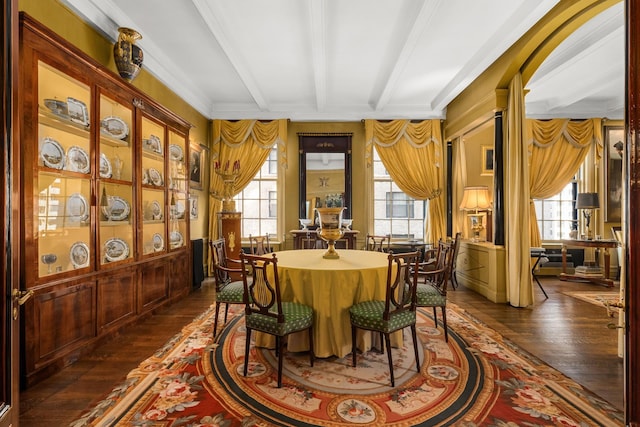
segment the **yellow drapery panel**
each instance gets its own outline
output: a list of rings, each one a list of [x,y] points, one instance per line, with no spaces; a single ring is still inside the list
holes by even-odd
[[[530,257],[530,243],[529,234],[525,231],[529,230],[529,183],[528,154],[525,127],[524,97],[521,74],[517,73],[509,84],[508,106],[507,113],[507,134],[505,152],[505,229],[507,262],[506,269],[507,277],[506,289],[508,302],[514,307],[525,307],[531,305],[534,301],[531,272]]]
[[[371,166],[372,152],[374,146],[390,176],[400,189],[412,198],[420,200],[429,200],[429,219],[425,227],[425,241],[434,242],[446,236],[443,183],[444,185],[444,173],[441,161],[444,155],[441,132],[441,125],[439,120],[426,120],[416,123],[412,123],[408,120],[395,120],[388,122],[382,122],[375,120],[365,120],[368,165]]]
[[[454,160],[453,183],[452,182],[453,190],[453,216],[452,220],[453,222],[452,232],[453,236],[458,232],[465,232],[466,222],[466,215],[459,209],[464,193],[464,189],[467,185],[467,169],[463,165],[467,165],[466,154],[466,144],[463,138],[458,138],[454,147]]]
[[[541,247],[541,240],[533,199],[545,199],[559,193],[574,177],[594,143],[596,147],[602,146],[601,127],[601,119],[595,119],[579,121],[571,121],[567,119],[555,119],[551,120],[527,120],[527,140],[529,145],[530,161],[530,172],[529,181],[531,202],[530,207],[530,231],[531,247]]]
[[[265,122],[254,120],[241,120],[237,121],[213,120],[213,141],[211,165],[210,164],[209,205],[211,214],[209,220],[209,239],[216,239],[218,234],[217,213],[222,209],[223,180],[216,172],[214,166],[217,161],[223,170],[228,162],[230,170],[236,160],[240,162],[240,172],[236,180],[235,193],[237,194],[249,184],[265,162],[273,146],[279,143],[279,164],[286,166],[285,145],[287,133],[287,119],[281,119]]]

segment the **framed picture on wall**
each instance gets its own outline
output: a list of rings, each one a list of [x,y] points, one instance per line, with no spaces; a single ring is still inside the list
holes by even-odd
[[[493,146],[483,145],[481,148],[481,157],[482,161],[481,170],[481,175],[484,176],[493,175],[494,167],[494,150]]]
[[[190,188],[201,190],[203,189],[203,181],[205,176],[208,157],[208,148],[200,144],[192,144],[190,146],[190,152],[188,168],[189,168],[189,178]]]
[[[197,219],[198,215],[198,197],[193,195],[189,195],[189,211],[190,219]]]
[[[604,218],[605,222],[620,222],[622,209],[623,181],[622,170],[624,150],[624,127],[620,126],[613,126],[609,127],[605,127],[605,137],[604,168],[605,186]]]

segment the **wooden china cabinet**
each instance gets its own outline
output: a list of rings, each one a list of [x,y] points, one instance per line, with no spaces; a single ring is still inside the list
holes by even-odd
[[[27,15],[22,13],[20,21],[20,66],[22,199],[23,205],[22,288],[35,294],[25,306],[22,327],[23,385],[31,385],[72,362],[103,338],[160,306],[187,294],[191,288],[188,203],[189,191],[187,169],[189,124],[166,109]]]

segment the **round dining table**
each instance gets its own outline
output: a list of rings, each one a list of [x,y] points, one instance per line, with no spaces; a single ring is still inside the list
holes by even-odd
[[[323,358],[333,356],[343,357],[350,353],[352,348],[349,308],[356,303],[368,300],[385,300],[388,265],[388,254],[380,252],[357,250],[338,250],[340,259],[323,259],[324,249],[312,249],[310,250],[290,250],[276,252],[281,293],[283,301],[292,301],[310,305],[314,310],[314,318],[313,331],[315,356]],[[290,335],[287,345],[288,351],[305,351],[309,349],[307,331]],[[378,342],[378,336],[372,337],[370,332],[358,329],[357,338],[357,346],[362,352],[370,349],[373,341]],[[256,346],[273,348],[275,341],[271,335],[256,333]],[[402,332],[392,335],[392,345],[399,347],[402,343]]]

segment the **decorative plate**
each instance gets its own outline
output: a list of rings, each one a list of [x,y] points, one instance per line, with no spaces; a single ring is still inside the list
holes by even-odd
[[[158,137],[154,135],[150,135],[149,139],[143,139],[143,146],[146,150],[161,154],[162,154],[162,145],[159,137]]]
[[[81,148],[77,146],[73,146],[68,149],[67,156],[67,166],[70,171],[85,173],[90,173],[90,164],[89,157],[86,151]]]
[[[125,200],[118,196],[108,196],[109,207],[102,207],[102,211],[106,218],[113,221],[119,221],[126,220],[130,212],[130,207],[129,203]]]
[[[163,185],[163,181],[162,176],[159,171],[153,168],[149,168],[148,172],[151,183],[156,186],[161,186]]]
[[[142,171],[142,184],[148,184],[149,182],[149,178],[148,171],[144,169]]]
[[[82,194],[78,193],[73,193],[69,198],[66,205],[66,212],[67,216],[76,221],[86,221],[89,217],[89,206],[86,200]]]
[[[114,138],[119,139],[123,139],[127,137],[129,132],[128,126],[123,120],[118,117],[110,116],[103,119],[100,124],[100,130],[101,134]]]
[[[110,162],[106,155],[102,152],[100,155],[100,165],[99,174],[101,178],[111,178],[112,176],[112,167]]]
[[[170,247],[173,248],[177,248],[183,246],[184,241],[183,238],[182,234],[178,231],[174,231],[170,233]]]
[[[162,210],[161,206],[157,201],[153,201],[151,204],[151,209],[152,219],[157,220],[162,219]]]
[[[169,147],[169,151],[170,159],[176,161],[182,161],[184,157],[184,153],[182,147],[179,146],[174,144],[170,144]]]
[[[67,104],[69,119],[73,122],[80,124],[84,126],[89,126],[89,122],[88,111],[85,103],[72,97],[67,97]]]
[[[171,209],[172,215],[174,219],[180,219],[184,218],[185,212],[185,206],[183,202],[181,201],[176,201],[175,205],[171,207]]]
[[[153,236],[152,240],[154,251],[159,252],[157,251],[162,251],[164,248],[164,240],[161,234],[157,233],[156,232]]]
[[[61,170],[64,166],[65,162],[65,155],[64,150],[60,144],[55,140],[49,137],[45,137],[40,152],[40,156],[43,161],[44,165],[50,168]]]
[[[85,267],[89,265],[90,257],[89,258],[90,252],[89,248],[87,244],[83,242],[76,242],[71,246],[70,251],[70,260],[74,268],[81,268]]]
[[[63,118],[64,118],[69,120],[67,102],[55,99],[45,99],[44,102],[45,106],[54,114]]]
[[[123,260],[127,258],[129,254],[129,248],[127,243],[123,240],[119,238],[111,238],[105,242],[105,257],[107,261],[112,262],[119,261]]]

